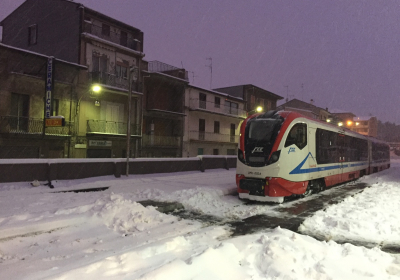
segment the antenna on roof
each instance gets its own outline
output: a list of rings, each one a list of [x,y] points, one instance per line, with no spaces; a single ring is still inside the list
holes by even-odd
[[[211,75],[210,76],[210,89],[212,89],[212,59],[213,58],[209,57],[205,59],[210,61],[210,64],[208,65],[205,66],[210,68]]]

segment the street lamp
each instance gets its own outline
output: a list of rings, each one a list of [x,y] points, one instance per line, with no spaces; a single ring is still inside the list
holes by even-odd
[[[127,128],[127,141],[126,146],[127,144],[126,153],[126,176],[129,176],[129,168],[130,148],[131,128],[131,115],[132,99],[131,101],[132,95],[132,81],[136,82],[138,78],[138,68],[136,67],[131,67],[129,70],[129,78],[128,103],[128,107]]]
[[[260,113],[263,111],[263,107],[259,106],[257,108],[252,110],[248,112],[247,111],[247,116],[251,115],[253,111],[255,113],[257,113],[255,112]]]

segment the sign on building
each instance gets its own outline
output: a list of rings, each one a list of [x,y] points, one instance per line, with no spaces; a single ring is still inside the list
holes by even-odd
[[[46,77],[45,96],[45,118],[50,118],[52,114],[52,98],[54,79],[54,57],[49,57],[47,63],[47,73]]]

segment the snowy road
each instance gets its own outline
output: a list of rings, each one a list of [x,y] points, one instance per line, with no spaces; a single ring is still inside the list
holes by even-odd
[[[192,172],[138,176],[117,179],[109,177],[54,182],[55,190],[42,186],[34,188],[26,183],[14,183],[0,184],[0,279],[331,279],[400,279],[400,257],[383,252],[377,247],[369,249],[348,244],[337,244],[334,240],[341,241],[345,238],[380,244],[399,244],[400,229],[398,225],[400,209],[400,161],[393,161],[391,169],[361,179],[372,187],[322,211],[318,211],[314,216],[306,219],[299,230],[331,240],[326,243],[285,229],[277,228],[237,237],[231,237],[232,229],[225,225],[205,225],[199,222],[160,213],[153,206],[144,207],[136,202],[148,199],[181,202],[187,209],[218,217],[222,220],[240,220],[257,215],[286,216],[282,210],[300,202],[292,202],[282,205],[247,204],[231,194],[235,191],[235,170],[208,170],[204,173]],[[88,193],[52,192],[98,187],[109,187],[106,191]],[[327,190],[324,195],[338,190]]]

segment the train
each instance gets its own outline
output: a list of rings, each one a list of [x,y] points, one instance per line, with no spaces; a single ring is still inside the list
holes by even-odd
[[[255,114],[246,118],[240,126],[240,134],[238,148],[236,174],[236,182],[239,198],[258,201],[281,203],[289,198],[298,197],[306,197],[312,194],[317,193],[335,185],[354,180],[366,175],[390,168],[390,148],[387,143],[378,139],[360,134],[338,125],[310,118],[294,111],[267,111],[269,112]]]

